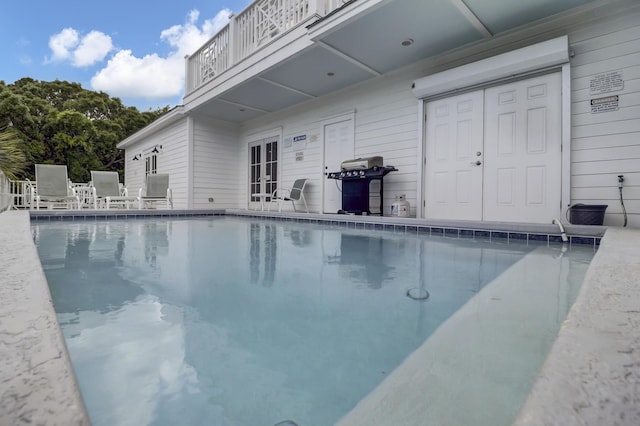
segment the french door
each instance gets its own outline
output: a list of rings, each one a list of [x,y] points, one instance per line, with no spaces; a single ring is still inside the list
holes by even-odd
[[[262,197],[258,194],[272,194],[274,190],[278,187],[278,137],[273,137],[249,143],[249,202],[254,203],[269,202],[271,198],[267,195],[262,195]]]

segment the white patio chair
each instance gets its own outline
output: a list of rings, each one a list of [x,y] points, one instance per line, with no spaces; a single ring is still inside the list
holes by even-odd
[[[146,178],[146,183],[145,188],[140,188],[139,193],[139,208],[141,209],[154,206],[155,203],[164,203],[169,209],[173,209],[172,192],[171,188],[169,186],[169,174],[149,174]]]
[[[113,171],[91,171],[92,183],[92,200],[95,208],[103,208],[110,209],[112,205],[118,206],[122,206],[129,209],[131,205],[139,206],[139,197],[135,196],[128,196],[127,189],[120,185],[118,173]]]
[[[31,201],[32,199],[31,208],[40,209],[40,203],[46,204],[48,208],[59,206],[69,209],[74,208],[80,209],[80,200],[73,189],[69,185],[66,165],[35,164],[36,186],[32,188]]]
[[[304,194],[304,189],[307,182],[306,178],[296,180],[291,188],[277,188],[273,193],[270,201],[268,210],[270,211],[272,202],[278,202],[278,211],[281,211],[283,202],[291,202],[295,212],[296,210],[295,201],[302,201],[304,204],[306,212],[309,213],[308,207],[306,201]]]

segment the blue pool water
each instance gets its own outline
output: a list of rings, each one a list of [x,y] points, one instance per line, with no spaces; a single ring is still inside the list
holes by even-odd
[[[377,232],[289,222],[253,221],[230,217],[198,219],[33,223],[34,237],[89,415],[93,425],[273,425],[289,418],[299,425],[331,425],[348,412],[447,319],[495,278],[532,251],[543,246]],[[562,251],[559,247],[547,249],[549,258],[575,259],[572,274],[557,286],[567,301],[564,314],[573,301],[594,249]],[[423,302],[405,296],[410,288],[427,289],[431,297]],[[545,339],[547,347],[551,345],[556,328]]]

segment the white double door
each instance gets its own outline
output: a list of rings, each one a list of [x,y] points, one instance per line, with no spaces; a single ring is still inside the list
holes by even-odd
[[[561,207],[561,73],[553,73],[433,101],[426,104],[426,154],[424,180],[425,198],[425,217],[443,219],[546,223],[559,216]]]

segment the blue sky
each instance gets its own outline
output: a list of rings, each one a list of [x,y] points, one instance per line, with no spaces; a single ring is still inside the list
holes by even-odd
[[[192,53],[227,23],[229,14],[241,12],[251,0],[113,0],[103,1],[81,0],[11,0],[0,5],[0,79],[9,85],[23,76],[45,81],[62,80],[80,83],[86,89],[101,91],[120,98],[126,106],[136,106],[139,110],[181,104],[184,91],[184,55]]]

